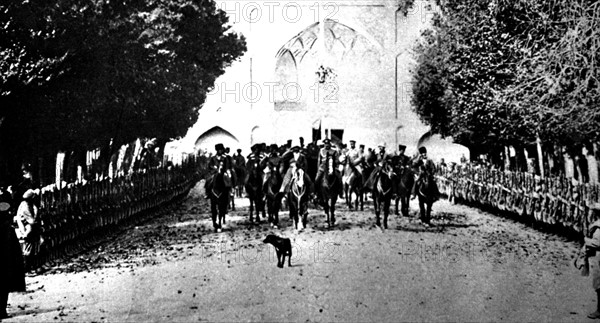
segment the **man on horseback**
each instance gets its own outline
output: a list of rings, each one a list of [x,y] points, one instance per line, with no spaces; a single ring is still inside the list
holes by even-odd
[[[225,147],[220,143],[215,145],[216,154],[209,159],[208,164],[208,170],[209,176],[207,176],[205,184],[205,189],[210,188],[214,180],[215,175],[220,172],[224,174],[224,178],[225,186],[230,190],[232,186],[232,180],[233,176],[232,171],[232,164],[231,160],[225,153]]]
[[[266,194],[268,187],[267,188],[268,183],[267,183],[266,179],[269,175],[270,169],[275,169],[281,173],[283,171],[280,169],[281,165],[281,158],[278,152],[278,146],[275,144],[271,144],[270,149],[270,154],[265,157],[261,159],[260,166],[262,170],[266,168],[265,175],[265,179],[263,187],[263,191]]]
[[[410,166],[410,160],[411,158],[405,155],[406,146],[404,145],[399,145],[398,148],[398,153],[393,158],[393,164],[394,166],[400,168],[398,169],[403,169]]]
[[[318,169],[317,174],[315,179],[315,183],[320,186],[321,184],[322,178],[327,167],[326,163],[327,163],[328,158],[331,158],[333,163],[333,170],[336,176],[341,183],[342,180],[341,175],[338,169],[339,159],[339,152],[332,148],[331,141],[330,139],[324,139],[323,141],[324,147],[319,151],[318,160]]]
[[[281,156],[280,163],[290,163],[282,183],[278,196],[280,201],[283,196],[289,192],[291,182],[294,177],[299,183],[306,185],[309,195],[313,190],[313,182],[306,173],[307,165],[307,160],[305,155],[301,153],[301,147],[297,144],[293,146]]]
[[[415,164],[419,170],[419,174],[417,179],[413,187],[411,195],[412,195],[411,199],[414,199],[416,196],[416,191],[426,177],[431,180],[433,186],[432,191],[434,196],[434,200],[437,200],[440,194],[436,183],[434,178],[436,167],[433,161],[427,157],[427,149],[423,146],[419,148],[419,156],[415,162]]]
[[[350,148],[347,153],[348,159],[351,164],[356,171],[362,176],[363,169],[362,164],[364,162],[364,158],[363,154],[360,149],[359,150],[356,146],[356,141],[354,140],[350,140]]]
[[[246,161],[245,157],[241,154],[242,150],[243,149],[237,149],[237,154],[234,154],[233,159],[234,167],[243,167],[246,165]]]
[[[374,159],[374,165],[375,169],[371,173],[369,177],[365,183],[365,188],[370,190],[372,192],[375,184],[380,175],[382,171],[388,171],[392,170],[392,161],[393,157],[385,152],[385,144],[378,145],[379,151],[372,159]],[[395,196],[397,195],[397,185],[392,185],[392,195]],[[392,172],[392,180],[395,180],[395,176]]]
[[[241,153],[243,149],[237,149],[237,154],[234,154],[233,159],[233,168],[236,176],[236,180],[237,196],[242,197],[243,185],[245,181],[246,173],[245,169],[246,167],[246,161],[245,157]]]

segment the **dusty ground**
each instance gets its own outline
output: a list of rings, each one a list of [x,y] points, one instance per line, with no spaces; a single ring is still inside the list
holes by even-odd
[[[286,211],[282,215],[282,228],[273,231],[267,224],[251,225],[247,221],[245,201],[238,200],[238,209],[229,214],[225,233],[212,233],[206,202],[200,198],[200,184],[185,202],[162,215],[131,228],[95,249],[63,263],[56,264],[45,274],[27,277],[28,293],[11,294],[8,322],[105,321],[115,322],[178,321],[504,321],[585,321],[587,313],[594,309],[595,297],[589,277],[581,277],[571,263],[579,245],[559,237],[539,232],[514,221],[499,218],[472,208],[441,201],[434,205],[433,227],[425,228],[414,219],[392,216],[389,229],[384,232],[374,226],[372,205],[368,204],[365,212],[351,212],[338,201],[338,225],[330,230],[326,229],[323,211],[311,209],[308,229],[297,234],[291,228]],[[294,240],[293,267],[277,268],[274,250],[260,241],[271,231]],[[417,203],[412,201],[411,214],[415,217]]]

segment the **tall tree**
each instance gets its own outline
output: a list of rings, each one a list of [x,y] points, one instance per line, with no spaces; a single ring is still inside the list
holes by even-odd
[[[18,159],[38,156],[43,150],[53,154],[58,150],[74,150],[101,147],[109,143],[116,147],[140,137],[156,137],[163,141],[181,136],[197,121],[198,113],[214,80],[223,73],[225,68],[244,53],[246,49],[244,37],[230,31],[226,14],[211,0],[137,0],[126,2],[105,1],[57,0],[32,3],[12,0],[5,4],[0,4],[0,24],[7,27],[0,31],[0,102],[1,106],[0,145]]]

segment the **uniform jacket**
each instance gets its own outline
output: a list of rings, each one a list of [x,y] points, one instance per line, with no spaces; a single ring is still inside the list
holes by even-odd
[[[333,170],[337,169],[339,162],[340,155],[338,151],[332,148],[330,149],[322,148],[319,153],[318,158],[318,162],[319,168],[323,171],[324,171],[326,167],[325,162],[329,155],[333,160]]]
[[[222,155],[218,155],[212,156],[209,160],[209,161],[208,165],[210,170],[216,171],[218,168],[220,163],[223,162],[224,170],[230,170],[232,169],[232,165],[230,157],[224,154]]]
[[[307,160],[305,155],[300,152],[297,157],[295,155],[292,150],[287,150],[281,157],[281,161],[288,164],[289,166],[293,161],[296,165],[296,167],[301,169],[305,171],[306,173],[307,165]]]

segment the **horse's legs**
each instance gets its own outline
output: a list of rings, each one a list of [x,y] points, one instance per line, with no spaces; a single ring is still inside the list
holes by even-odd
[[[433,203],[427,203],[427,209],[426,213],[427,219],[427,223],[430,223],[431,216],[432,206]]]
[[[386,230],[388,227],[387,223],[388,221],[389,212],[390,210],[391,198],[386,198],[383,203],[384,205],[384,211],[383,209],[384,216],[383,225]]]
[[[352,202],[351,197],[352,193],[351,192],[352,186],[349,184],[344,184],[343,189],[346,193],[345,199],[346,201],[346,203],[350,210],[352,209]]]
[[[395,215],[399,215],[399,209],[400,195],[398,195],[395,199]]]
[[[308,203],[308,199],[304,200],[306,201],[299,201],[301,202],[300,206],[302,221],[302,228],[305,229],[306,229],[307,223],[307,219],[308,211],[307,213]]]
[[[260,209],[262,212],[262,217],[265,218],[266,218],[266,213],[265,209],[266,209],[265,203],[265,199],[264,196],[261,196],[260,200],[260,204],[261,208]],[[260,222],[260,219],[259,220]]]
[[[254,196],[250,195],[249,200],[249,219],[250,223],[253,223],[253,214],[254,208],[253,197]]]
[[[219,228],[217,224],[217,218],[218,214],[217,205],[217,201],[215,201],[211,199],[211,215],[213,223],[213,227],[216,232]]]
[[[428,219],[426,217],[425,201],[424,200],[420,195],[419,198],[419,202],[420,214],[420,218],[423,223],[428,223]]]
[[[330,213],[331,215],[331,225],[334,226],[336,221],[335,218],[335,207],[337,200],[335,197],[331,199]]]
[[[373,198],[373,203],[375,210],[376,220],[376,224],[377,226],[381,226],[380,217],[380,210],[379,199],[378,197],[374,195]]]
[[[362,193],[357,191],[357,209],[358,207],[358,201],[360,198],[360,204],[361,208],[360,206],[361,211],[364,211],[364,197]]]
[[[278,213],[278,209],[276,205],[274,205],[273,208],[273,223],[274,227],[277,227],[278,225],[279,218]]]

